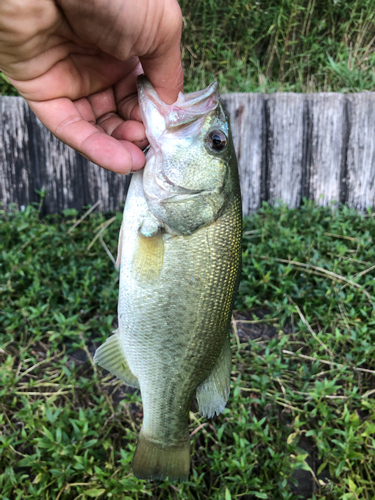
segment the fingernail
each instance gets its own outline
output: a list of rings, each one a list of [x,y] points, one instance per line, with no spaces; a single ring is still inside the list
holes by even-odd
[[[143,153],[140,149],[136,148],[138,149],[138,152],[135,151],[131,151],[131,154],[133,163],[132,167],[132,171],[136,171],[142,169],[145,163],[145,157]]]

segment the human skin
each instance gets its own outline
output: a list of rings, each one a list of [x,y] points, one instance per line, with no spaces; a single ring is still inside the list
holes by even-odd
[[[177,100],[178,92],[183,90],[183,74],[181,65],[180,46],[182,18],[177,0],[0,0],[0,68],[25,99],[36,115],[53,134],[92,161],[109,170],[125,174],[143,167],[145,159],[141,149],[147,145],[138,105],[136,85],[137,76],[144,72],[164,101],[169,104]]]

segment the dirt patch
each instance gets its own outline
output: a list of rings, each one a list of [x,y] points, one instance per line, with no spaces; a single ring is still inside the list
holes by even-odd
[[[239,339],[243,342],[250,340],[262,339],[269,340],[277,335],[277,331],[275,327],[276,320],[271,317],[271,312],[266,308],[259,309],[248,311],[234,311],[233,316]],[[234,335],[234,326],[232,321],[232,332]]]

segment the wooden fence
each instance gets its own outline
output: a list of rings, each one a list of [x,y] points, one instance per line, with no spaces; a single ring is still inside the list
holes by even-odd
[[[375,206],[375,93],[342,94],[336,93],[304,94],[283,93],[267,95],[234,93],[222,96],[225,107],[230,114],[232,131],[239,164],[244,213],[254,213],[264,200],[274,203],[281,200],[291,207],[298,207],[304,196],[325,206],[336,200],[358,209]],[[129,178],[106,171],[89,162],[70,148],[64,145],[42,126],[20,97],[0,97],[0,199],[7,208],[14,201],[19,207],[39,199],[37,192],[43,188],[47,191],[42,213],[59,213],[65,208],[78,208],[101,200],[99,208],[104,211],[116,210],[125,200]]]

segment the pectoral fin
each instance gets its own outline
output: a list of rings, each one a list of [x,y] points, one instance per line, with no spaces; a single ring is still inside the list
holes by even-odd
[[[163,266],[164,248],[163,236],[161,232],[159,232],[151,236],[145,236],[141,233],[138,234],[137,246],[136,245],[132,263],[134,276],[138,279],[144,280],[157,279],[159,276]]]
[[[115,264],[116,271],[117,270],[119,270],[121,262],[122,248],[123,230],[124,221],[122,221],[119,235],[118,246],[117,258]]]
[[[232,365],[231,361],[230,342],[228,337],[225,342],[221,353],[213,369],[207,379],[198,386],[196,393],[200,414],[210,418],[216,414],[219,415],[224,409],[228,399],[230,390],[230,376]]]
[[[122,346],[118,330],[116,330],[112,336],[107,339],[105,343],[100,346],[96,351],[94,357],[94,362],[110,372],[131,387],[139,388],[138,378],[134,376],[129,367],[126,358],[124,350]]]

